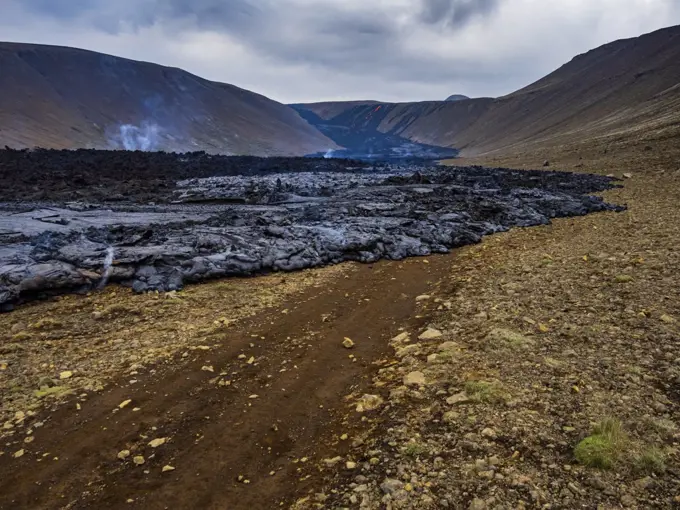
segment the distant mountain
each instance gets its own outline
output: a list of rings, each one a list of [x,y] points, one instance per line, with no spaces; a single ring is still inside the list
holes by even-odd
[[[291,108],[254,93],[231,85],[208,81],[178,69],[71,48],[26,44],[0,43],[0,146],[23,147],[73,148],[82,147],[105,148],[135,147],[181,151],[205,150],[216,153],[267,155],[300,155],[337,148],[335,144],[306,122]]]
[[[461,101],[435,101],[412,103],[335,104],[333,113],[337,112],[337,118],[326,119],[331,125],[344,120],[346,129],[376,131],[431,145],[461,149],[463,155],[476,155],[519,147],[562,144],[602,136],[621,136],[636,137],[653,131],[663,136],[678,136],[680,121],[680,25],[630,39],[615,41],[578,56],[544,78],[516,92],[500,98],[478,98]],[[316,113],[322,108],[317,104],[295,106]]]
[[[454,94],[456,95],[452,95],[447,98],[446,101],[451,102],[459,101],[464,100],[471,99],[467,96],[458,94]]]

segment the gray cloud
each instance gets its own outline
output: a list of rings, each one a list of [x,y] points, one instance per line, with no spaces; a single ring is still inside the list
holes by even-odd
[[[22,5],[30,11],[59,19],[77,20],[101,23],[104,19],[108,20],[108,29],[113,32],[167,23],[173,26],[192,26],[197,28],[251,36],[262,35],[261,30],[266,28],[276,34],[282,31],[284,22],[297,24],[302,30],[316,34],[336,34],[346,41],[355,37],[377,39],[395,36],[396,24],[394,10],[377,3],[373,8],[369,2],[359,8],[348,9],[342,3],[322,2],[317,6],[307,6],[296,5],[287,0],[121,0],[114,3],[109,0],[73,0],[58,2],[47,0],[23,0]],[[422,23],[427,25],[440,23],[455,26],[463,26],[475,17],[490,15],[501,0],[415,0],[417,14],[408,21],[412,25]]]
[[[500,0],[423,0],[423,7],[421,13],[421,18],[425,23],[432,24],[441,24],[451,27],[457,27],[464,26],[472,19],[478,16],[485,16],[491,14],[498,6]]]
[[[90,14],[106,12],[116,22],[127,22],[135,26],[147,25],[163,19],[187,20],[194,21],[199,27],[215,29],[238,29],[256,26],[258,18],[278,16],[287,11],[296,10],[285,0],[121,0],[114,2],[107,0],[71,0],[65,1],[43,0],[23,0],[22,6],[33,12],[64,19],[74,19],[86,17]],[[463,25],[472,18],[479,15],[490,15],[501,0],[414,0],[419,7],[420,20],[429,24],[449,21],[453,25]],[[295,15],[299,15],[307,11],[330,21],[330,15],[346,12],[341,3],[325,3],[319,6],[306,8],[298,6]],[[355,19],[362,25],[358,30],[373,30],[374,19]],[[380,12],[381,16],[389,18],[390,10],[383,7],[375,10]]]
[[[206,29],[231,30],[249,26],[249,21],[262,14],[254,2],[246,0],[118,0],[114,2],[107,0],[24,0],[21,4],[28,12],[62,20],[77,21],[105,29],[112,33],[118,33],[130,29],[134,30],[165,22],[177,22]]]
[[[22,6],[33,13],[46,14],[63,19],[72,19],[89,10],[96,8],[100,2],[97,0],[72,0],[65,2],[57,2],[50,0],[27,0],[22,2]]]
[[[250,0],[231,0],[227,1],[215,0],[143,0],[137,3],[153,5],[151,10],[161,19],[178,20],[195,23],[199,28],[240,32],[244,32],[258,27],[262,19],[268,16],[274,4],[268,0],[262,0],[257,3]]]

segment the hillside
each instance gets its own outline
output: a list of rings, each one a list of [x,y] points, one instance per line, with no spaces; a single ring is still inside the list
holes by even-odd
[[[98,148],[118,148],[123,146],[122,137],[130,138],[129,144],[176,151],[201,150],[217,153],[272,155],[301,155],[336,148],[333,143],[303,120],[290,108],[265,97],[231,85],[205,80],[179,69],[125,59],[78,49],[28,44],[0,43],[0,146],[63,148],[89,147]]]
[[[308,103],[290,104],[291,107],[301,110],[307,110],[312,112],[322,119],[326,120],[331,119],[339,115],[348,109],[354,107],[359,107],[383,104],[378,101],[372,100],[355,100],[353,101],[333,101],[314,103]]]
[[[580,55],[539,81],[504,97],[471,99],[452,102],[387,103],[335,105],[336,117],[325,121],[334,124],[347,121],[346,126],[376,129],[381,132],[402,136],[417,142],[461,149],[463,155],[478,155],[501,150],[507,151],[530,145],[561,144],[602,136],[635,137],[653,132],[657,136],[675,136],[680,116],[680,27],[675,26],[631,39],[616,41]],[[319,105],[297,105],[319,114]]]

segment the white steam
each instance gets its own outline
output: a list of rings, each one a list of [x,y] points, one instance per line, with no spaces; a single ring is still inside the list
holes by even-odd
[[[104,261],[102,276],[98,286],[100,289],[106,286],[110,277],[112,273],[112,266],[114,258],[114,251],[113,247],[108,247],[106,251],[106,255]]]
[[[118,146],[126,150],[135,151],[133,150],[150,151],[158,150],[160,140],[161,128],[155,123],[144,122],[139,126],[128,124],[121,125],[119,129]]]

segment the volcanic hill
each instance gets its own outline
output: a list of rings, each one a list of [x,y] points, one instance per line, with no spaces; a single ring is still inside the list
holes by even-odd
[[[0,42],[0,146],[60,148],[124,148],[123,137],[128,136],[128,148],[140,148],[181,151],[203,150],[214,153],[269,155],[300,155],[337,148],[335,144],[306,122],[292,109],[258,94],[227,84],[205,80],[182,70],[73,48]]]

